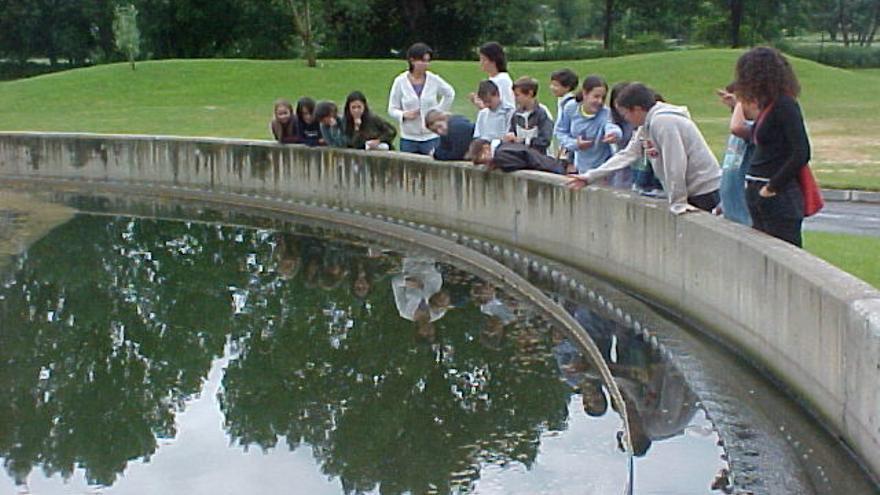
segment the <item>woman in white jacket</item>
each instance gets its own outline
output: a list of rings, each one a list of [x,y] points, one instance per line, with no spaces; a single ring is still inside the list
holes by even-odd
[[[450,111],[455,95],[454,88],[439,76],[427,70],[432,56],[432,49],[424,43],[415,43],[407,51],[409,70],[396,77],[392,85],[389,98],[388,111],[390,116],[398,121],[400,130],[400,151],[430,155],[439,142],[439,136],[431,131],[425,126],[424,117],[432,110]]]

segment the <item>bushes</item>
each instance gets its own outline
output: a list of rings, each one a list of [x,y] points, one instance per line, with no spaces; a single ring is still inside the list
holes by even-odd
[[[845,46],[837,45],[805,44],[796,44],[783,42],[777,44],[777,48],[793,56],[813,60],[823,64],[844,68],[880,68],[880,47]]]
[[[628,40],[617,41],[618,48],[606,50],[600,46],[562,45],[543,50],[539,48],[513,47],[506,47],[508,59],[514,61],[538,61],[594,59],[608,57],[612,57],[632,54],[665,51],[671,48],[669,43],[658,34],[654,33],[647,33]]]

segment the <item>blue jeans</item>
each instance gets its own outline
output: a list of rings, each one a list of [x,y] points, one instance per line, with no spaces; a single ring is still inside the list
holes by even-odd
[[[429,155],[437,146],[441,138],[436,138],[423,141],[416,141],[403,138],[400,139],[400,151],[425,155]]]

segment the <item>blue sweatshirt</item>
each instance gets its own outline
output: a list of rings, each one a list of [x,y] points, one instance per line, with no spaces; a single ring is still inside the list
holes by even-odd
[[[616,134],[618,138],[622,137],[622,130],[612,120],[610,109],[604,106],[597,114],[590,116],[585,115],[582,111],[580,102],[573,100],[566,104],[559,118],[555,128],[555,134],[561,146],[574,153],[574,162],[579,174],[601,166],[613,153],[610,145],[602,142],[606,134]],[[593,145],[585,150],[578,150],[577,143],[577,137],[594,141]]]
[[[448,161],[457,160],[463,160],[466,153],[471,142],[474,131],[474,124],[469,121],[466,117],[459,115],[452,115],[448,121],[448,131],[446,136],[441,136],[440,141],[434,152],[434,158],[438,160]]]

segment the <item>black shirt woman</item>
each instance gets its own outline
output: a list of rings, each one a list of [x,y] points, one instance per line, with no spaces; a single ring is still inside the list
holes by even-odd
[[[797,246],[802,247],[801,227],[804,215],[804,199],[799,183],[800,170],[810,161],[811,151],[802,113],[797,98],[800,93],[800,85],[789,62],[778,50],[767,47],[757,47],[742,55],[736,65],[735,91],[738,98],[744,101],[757,103],[760,111],[754,130],[753,139],[755,149],[746,179],[746,198],[754,228]]]

